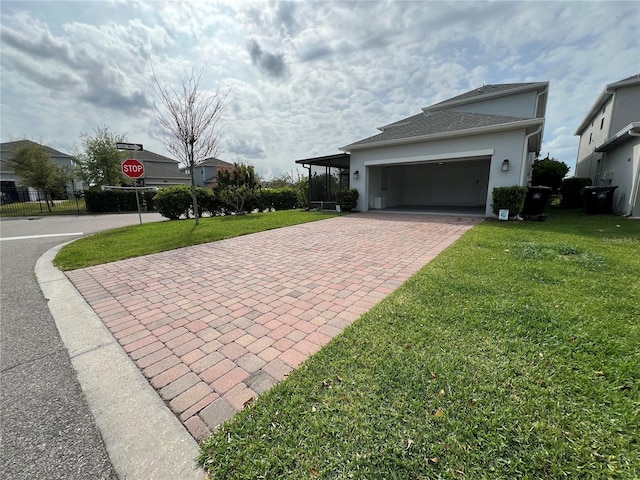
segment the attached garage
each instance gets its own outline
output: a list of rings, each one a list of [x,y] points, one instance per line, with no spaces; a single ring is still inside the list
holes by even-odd
[[[533,161],[541,148],[548,82],[520,84],[488,85],[424,109],[422,113],[380,128],[382,133],[340,148],[349,156],[350,187],[359,190],[358,210],[394,209],[399,210],[440,209],[444,212],[457,211],[492,216],[492,189],[496,187],[528,184]]]
[[[472,212],[480,212],[484,214],[486,207],[491,156],[486,155],[473,158],[442,159],[409,163],[370,164],[365,166],[368,179],[369,209],[391,208],[420,209],[426,210],[432,207],[454,207]]]

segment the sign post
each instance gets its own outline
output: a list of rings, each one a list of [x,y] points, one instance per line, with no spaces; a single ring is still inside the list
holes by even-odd
[[[138,192],[138,184],[137,179],[144,175],[144,164],[136,159],[128,159],[123,161],[121,165],[122,173],[128,177],[134,180],[136,200],[139,217],[139,221],[142,226],[141,213]]]

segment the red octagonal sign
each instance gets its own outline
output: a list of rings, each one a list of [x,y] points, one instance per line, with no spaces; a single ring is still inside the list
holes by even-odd
[[[144,164],[136,159],[128,159],[123,162],[121,166],[122,170],[122,173],[130,178],[135,179],[139,178],[144,175]]]

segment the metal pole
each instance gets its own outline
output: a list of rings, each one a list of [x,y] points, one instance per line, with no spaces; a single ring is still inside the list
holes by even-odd
[[[142,225],[142,221],[141,214],[139,198],[138,193],[138,180],[136,179],[134,180],[136,200],[139,217],[139,221],[140,225]]]

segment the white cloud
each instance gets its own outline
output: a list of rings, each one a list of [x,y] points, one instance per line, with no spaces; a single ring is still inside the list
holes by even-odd
[[[204,67],[203,87],[232,87],[222,138],[224,160],[253,162],[259,172],[286,172],[295,167],[292,160],[337,152],[338,147],[377,133],[376,128],[419,112],[421,108],[484,84],[550,80],[544,150],[571,165],[575,162],[577,140],[572,133],[604,85],[638,72],[640,3],[632,2],[330,2],[227,1],[223,2],[32,2],[2,1],[2,10],[2,141],[24,134],[42,137],[55,148],[70,150],[81,134],[105,124],[151,150],[165,154],[160,130],[154,119],[150,58],[160,80],[174,82],[189,69]]]

